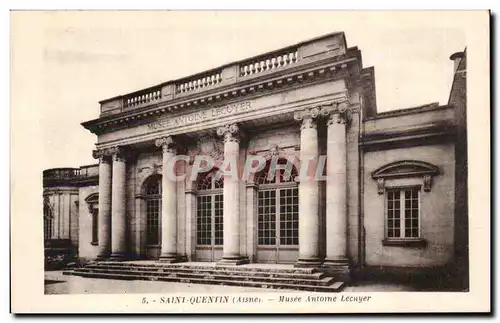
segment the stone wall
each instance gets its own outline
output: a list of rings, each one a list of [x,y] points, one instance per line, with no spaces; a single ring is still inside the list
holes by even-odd
[[[89,260],[94,259],[98,256],[98,245],[92,245],[92,217],[87,206],[86,199],[90,196],[99,192],[98,185],[88,186],[80,187],[78,193],[78,202],[79,207],[78,214],[78,224],[79,228],[78,247],[79,259]]]
[[[453,260],[454,236],[454,179],[455,173],[454,144],[441,144],[439,145],[420,146],[402,149],[390,149],[364,153],[364,195],[363,199],[364,203],[365,255],[365,264],[369,266],[408,267],[431,267],[444,265]],[[374,171],[387,164],[402,160],[416,160],[426,162],[438,166],[441,174],[433,177],[431,192],[420,191],[420,203],[421,237],[427,241],[426,246],[420,247],[396,246],[384,246],[382,242],[385,236],[385,195],[378,195],[377,183],[371,176]]]

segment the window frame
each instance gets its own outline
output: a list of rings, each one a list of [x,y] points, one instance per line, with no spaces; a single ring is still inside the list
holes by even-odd
[[[421,186],[415,185],[410,185],[406,186],[387,187],[385,191],[385,239],[390,240],[418,239],[421,239],[421,198],[421,193],[422,189]],[[406,225],[405,221],[406,201],[405,192],[416,189],[417,193],[418,203],[417,207],[418,213],[418,233],[416,237],[407,237],[405,233]],[[400,195],[399,199],[400,203],[399,215],[400,227],[399,229],[400,233],[400,237],[389,237],[389,228],[388,224],[389,220],[389,210],[388,203],[389,198],[388,193],[391,191],[397,191]]]
[[[421,185],[411,184],[406,185],[401,185],[385,187],[384,198],[384,238],[381,243],[385,246],[416,247],[426,247],[427,241],[422,236],[422,193],[423,189]],[[416,188],[418,196],[418,237],[407,237],[405,233],[405,204],[406,198],[404,192]],[[389,211],[388,204],[388,195],[389,191],[398,191],[400,195],[400,211],[399,215],[400,227],[400,237],[389,237],[388,234]]]
[[[224,179],[221,170],[215,168],[204,174],[197,179],[196,188],[196,197],[195,244],[197,249],[218,248],[222,248],[224,239],[223,234],[223,228],[224,218],[223,209],[224,191],[223,193]],[[209,211],[210,224],[209,231],[203,230],[199,230],[200,208],[200,202],[204,199],[210,202],[210,209],[204,209],[205,212]],[[200,244],[200,239],[210,239],[210,244]],[[202,237],[198,235],[203,232],[210,232],[210,237],[203,236]],[[210,182],[210,187],[203,186],[209,178]],[[222,203],[222,207],[217,209],[216,207],[216,203]],[[216,230],[219,225],[222,225],[222,230]],[[221,211],[219,216],[216,211]],[[220,202],[216,200],[220,198]]]
[[[424,161],[414,160],[400,160],[384,165],[372,172],[371,176],[376,182],[377,193],[384,198],[383,204],[384,238],[381,243],[385,246],[397,246],[420,247],[426,246],[427,242],[423,237],[425,233],[422,229],[423,218],[422,207],[422,200],[427,193],[431,192],[433,184],[433,178],[441,174],[439,167]],[[400,211],[400,220],[403,236],[397,237],[388,237],[388,197],[387,192],[390,190],[402,190],[419,187],[418,194],[418,237],[404,237],[404,219],[405,221],[404,207]]]
[[[294,228],[286,229],[286,224],[284,228],[282,224],[288,221],[282,221],[283,215],[281,211],[282,203],[281,205],[282,192],[292,189],[297,190],[297,197],[298,199],[299,190],[297,181],[298,171],[294,164],[290,168],[282,169],[276,169],[269,179],[271,162],[272,161],[268,160],[264,169],[254,174],[253,183],[257,185],[257,192],[256,196],[257,202],[257,211],[256,209],[257,225],[256,244],[259,249],[296,249],[299,245],[299,220],[297,211],[297,221],[290,221],[297,223],[297,236],[289,236],[281,237],[281,230],[289,230],[294,231]],[[271,227],[271,222],[267,221],[260,221],[260,201],[261,199],[260,194],[266,192],[274,192],[274,228],[264,228],[267,222]],[[297,242],[296,244],[288,244],[282,243],[282,239],[291,239]],[[278,165],[283,166],[289,165],[287,161],[283,159],[278,159]],[[267,232],[270,230],[274,231],[274,236],[261,235],[261,232]],[[263,225],[263,230],[259,230],[261,222]],[[272,214],[261,214],[269,216]],[[299,202],[296,204],[298,209]],[[285,161],[287,163],[279,163]],[[270,243],[274,240],[274,244]],[[263,200],[267,199],[264,196]],[[265,208],[266,205],[261,206]]]
[[[143,200],[144,210],[144,219],[145,227],[144,231],[145,237],[145,244],[148,248],[153,247],[161,247],[162,235],[161,224],[162,226],[162,175],[158,174],[155,174],[148,177],[144,182],[141,196]],[[157,204],[157,212],[156,221],[157,239],[156,243],[151,243],[149,239],[149,226],[149,214],[148,214],[150,206],[148,205],[152,202]],[[155,193],[150,192],[151,187],[156,184],[158,185]]]
[[[98,222],[99,214],[99,193],[93,193],[88,196],[85,200],[87,204],[88,210],[91,217],[91,240],[90,244],[94,246],[98,245],[99,243],[99,226]]]
[[[99,243],[99,226],[98,222],[99,214],[99,209],[94,207],[93,207],[91,212],[92,222],[91,245],[98,245]]]

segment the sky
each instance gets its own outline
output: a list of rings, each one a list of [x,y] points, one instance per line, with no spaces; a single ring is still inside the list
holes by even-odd
[[[12,85],[13,95],[33,95],[31,113],[22,118],[31,118],[37,128],[29,129],[40,142],[43,153],[36,162],[40,170],[55,167],[77,167],[98,162],[91,157],[97,137],[79,124],[98,117],[100,100],[131,92],[173,79],[179,78],[332,32],[344,31],[349,48],[356,45],[361,51],[364,67],[375,66],[377,104],[379,112],[412,107],[432,102],[447,103],[453,75],[453,63],[448,59],[452,53],[463,50],[466,46],[465,34],[458,24],[451,24],[439,13],[422,16],[415,14],[359,13],[355,16],[350,12],[213,12],[207,11],[185,12],[128,12],[60,12],[54,11],[45,13],[25,12],[14,14],[11,23],[11,70],[15,79]],[[30,91],[22,91],[22,86],[30,87]]]

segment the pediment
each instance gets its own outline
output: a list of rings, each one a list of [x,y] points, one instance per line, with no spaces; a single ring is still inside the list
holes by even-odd
[[[372,178],[376,179],[381,178],[411,177],[430,175],[435,175],[439,174],[439,168],[436,166],[426,162],[411,160],[404,160],[388,164],[383,166],[372,173]]]

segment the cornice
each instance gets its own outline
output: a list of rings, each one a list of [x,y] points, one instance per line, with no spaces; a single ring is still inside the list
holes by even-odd
[[[424,126],[409,130],[386,131],[366,133],[362,136],[359,144],[363,150],[368,151],[391,149],[413,146],[427,145],[453,141],[455,140],[456,130],[455,126],[451,124],[435,124],[437,125]]]
[[[115,115],[106,116],[82,123],[84,127],[97,134],[104,133],[125,126],[136,123],[143,123],[152,118],[173,112],[194,107],[200,107],[215,103],[221,104],[229,100],[237,98],[247,98],[259,93],[271,93],[275,91],[296,86],[304,86],[309,83],[350,77],[353,73],[349,71],[354,67],[354,72],[359,74],[359,64],[356,51],[342,56],[325,59],[298,66],[285,70],[257,76],[253,78],[243,79],[237,82],[201,92],[176,98],[168,101],[162,101]]]

